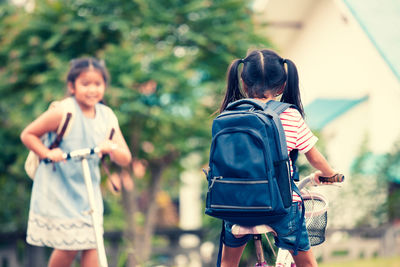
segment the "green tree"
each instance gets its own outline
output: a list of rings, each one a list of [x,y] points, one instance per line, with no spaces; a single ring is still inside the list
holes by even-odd
[[[387,202],[385,206],[387,209],[387,218],[391,223],[398,221],[400,218],[400,172],[399,174],[400,166],[400,141],[397,141],[394,146],[392,150],[384,156],[381,162],[380,166],[378,170],[379,179],[383,179],[386,184],[387,182]]]
[[[368,146],[369,140],[365,135],[363,143],[360,148],[359,154],[354,160],[351,167],[351,171],[346,179],[349,185],[340,189],[338,197],[332,203],[330,210],[335,218],[336,226],[349,227],[375,227],[387,222],[387,181],[379,170],[382,164],[382,158],[372,153]],[[353,201],[355,197],[358,201]]]
[[[206,155],[209,146],[211,115],[217,106],[224,88],[225,73],[228,65],[234,58],[243,57],[249,48],[268,45],[266,41],[255,33],[248,2],[238,0],[169,0],[165,1],[147,0],[120,1],[110,0],[88,0],[78,1],[36,0],[34,9],[29,12],[3,3],[0,15],[0,92],[2,96],[0,100],[1,123],[0,138],[4,145],[1,160],[0,182],[2,186],[1,198],[9,200],[9,210],[0,214],[8,229],[17,228],[22,230],[26,219],[26,208],[21,216],[18,206],[28,207],[30,184],[23,171],[22,164],[27,153],[19,140],[19,134],[26,125],[47,108],[50,101],[63,97],[65,85],[63,81],[71,59],[81,56],[91,55],[104,59],[112,77],[111,86],[107,92],[106,102],[113,108],[119,118],[121,127],[137,162],[145,162],[147,171],[143,179],[135,179],[134,191],[123,190],[123,201],[126,214],[126,235],[130,241],[128,263],[149,259],[151,248],[151,238],[155,228],[157,206],[155,200],[163,179],[178,180],[177,175],[182,168],[179,159],[195,151]],[[139,194],[138,190],[150,200],[144,208],[139,210],[135,203]],[[130,167],[120,172],[120,176],[135,176]],[[142,224],[138,223],[138,214],[142,213]],[[134,259],[134,255],[143,257]]]

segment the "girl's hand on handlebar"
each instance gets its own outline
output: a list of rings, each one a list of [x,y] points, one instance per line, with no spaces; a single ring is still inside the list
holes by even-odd
[[[344,178],[344,175],[337,173],[332,174],[334,175],[325,175],[320,171],[316,171],[314,174],[314,183],[318,185],[325,184],[331,184],[343,182]]]
[[[116,148],[117,150],[118,145],[114,142],[110,140],[105,140],[105,141],[98,145],[98,147],[100,150],[100,157],[104,154],[112,154],[112,153]]]
[[[56,162],[65,161],[64,154],[64,152],[59,148],[55,148],[50,150],[49,151],[46,155],[46,158],[52,161],[52,162]]]

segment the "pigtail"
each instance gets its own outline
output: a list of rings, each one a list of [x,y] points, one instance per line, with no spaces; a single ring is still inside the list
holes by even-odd
[[[245,98],[245,96],[240,89],[239,79],[238,75],[238,71],[239,65],[244,61],[240,59],[236,59],[230,66],[227,73],[227,87],[224,99],[222,102],[220,109],[220,113],[225,110],[229,103],[240,99]]]
[[[299,81],[298,72],[296,67],[294,63],[290,60],[289,59],[285,59],[282,64],[286,63],[287,67],[287,80],[285,88],[283,94],[281,98],[281,102],[289,103],[290,104],[294,104],[298,109],[301,115],[304,117],[304,111],[300,96]]]

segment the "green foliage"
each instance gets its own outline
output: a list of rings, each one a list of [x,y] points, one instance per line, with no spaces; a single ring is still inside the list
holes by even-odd
[[[385,178],[385,180],[391,182],[396,183],[400,183],[400,138],[394,145],[392,150],[388,153],[384,155],[379,166],[379,173],[382,173]]]
[[[0,140],[2,144],[2,152],[0,156],[0,181],[1,189],[0,200],[8,206],[0,211],[0,224],[3,230],[23,229],[26,222],[31,182],[26,176],[22,168],[27,152],[19,140],[19,134],[26,125],[44,111],[51,101],[62,98],[65,94],[65,77],[71,59],[82,56],[94,56],[104,59],[112,77],[111,84],[106,93],[106,101],[115,111],[120,121],[120,125],[134,156],[149,162],[175,153],[180,157],[196,151],[205,156],[209,147],[211,115],[216,108],[224,88],[225,72],[229,63],[235,58],[243,57],[249,48],[265,46],[268,42],[254,34],[250,11],[245,0],[195,0],[191,1],[175,0],[158,1],[154,0],[134,0],[130,1],[92,0],[73,1],[69,0],[36,0],[34,10],[30,12],[0,1],[0,114]],[[174,160],[166,173],[174,180],[182,167],[179,160]],[[114,200],[110,200],[110,208],[115,206]]]
[[[387,213],[389,221],[394,222],[400,219],[400,172],[399,174],[400,166],[400,140],[394,146],[391,152],[386,154],[383,159],[379,169],[379,173],[381,174],[381,178],[387,183],[388,193],[387,202],[385,206],[387,209]]]
[[[392,222],[400,218],[400,187],[399,183],[400,179],[399,171],[400,167],[400,141],[394,144],[392,151],[383,155],[375,155],[366,148],[366,143],[361,150],[360,155],[355,161],[353,168],[352,182],[354,187],[354,194],[368,198],[367,202],[369,206],[366,213],[359,221],[358,225],[375,225],[387,222],[388,220]]]
[[[387,222],[387,181],[379,170],[382,163],[381,157],[377,157],[368,149],[368,137],[367,135],[360,149],[359,155],[353,162],[350,175],[346,178],[349,184],[349,185],[340,189],[340,196],[332,209],[336,216],[337,215],[341,214],[342,218],[351,217],[354,225],[346,225],[349,227],[377,226]],[[351,201],[356,197],[358,201]]]

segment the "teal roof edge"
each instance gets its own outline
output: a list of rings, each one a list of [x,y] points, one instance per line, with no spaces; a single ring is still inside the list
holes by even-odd
[[[367,100],[369,96],[363,96],[365,97],[354,99],[332,98],[318,98],[313,101],[305,107],[306,119],[307,124],[311,129],[316,130],[320,130],[324,128],[328,124],[348,111],[357,105]]]
[[[383,40],[378,41],[374,33],[371,32],[367,24],[368,24],[356,10],[354,3],[356,2],[353,0],[341,0],[347,7],[354,18],[358,23],[366,35],[378,52],[382,58],[399,81],[400,81],[400,68],[395,66],[397,63],[392,61],[389,57],[391,53],[390,51],[386,51],[382,46]],[[384,26],[381,27],[386,27],[390,26],[391,30],[395,30],[396,26],[392,25],[384,25],[384,23],[381,19],[380,23]],[[387,1],[380,2],[378,1],[383,8],[385,3],[388,4]],[[400,32],[397,32],[398,38],[400,38]],[[363,5],[367,4],[364,0]],[[398,20],[400,23],[400,15]],[[398,62],[397,65],[399,66],[400,62]],[[390,7],[385,8],[391,8]]]

